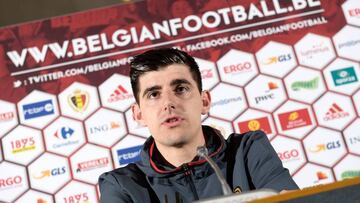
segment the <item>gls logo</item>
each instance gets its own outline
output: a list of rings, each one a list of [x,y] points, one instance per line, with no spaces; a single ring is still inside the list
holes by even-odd
[[[64,174],[66,172],[66,168],[65,166],[60,168],[55,168],[41,171],[40,174],[41,175],[33,175],[33,178],[36,179],[40,179],[52,176],[55,176]]]
[[[335,141],[329,142],[325,144],[319,144],[314,147],[313,147],[309,149],[310,151],[315,153],[324,151],[329,150],[336,149],[341,147],[340,141],[338,140],[339,141]]]
[[[140,160],[140,154],[142,147],[142,145],[140,145],[138,146],[131,147],[129,148],[121,149],[117,150],[118,160],[120,165],[122,165],[132,163]]]
[[[275,64],[279,62],[285,62],[290,60],[291,58],[292,60],[291,54],[286,54],[282,55],[270,57],[262,64],[267,65]]]
[[[23,111],[25,120],[31,119],[43,116],[54,114],[54,106],[52,100],[50,99],[51,100],[46,100],[34,103],[23,105]]]

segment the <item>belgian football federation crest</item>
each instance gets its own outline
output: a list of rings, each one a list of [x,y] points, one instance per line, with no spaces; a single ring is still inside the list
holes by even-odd
[[[90,97],[88,92],[78,89],[76,89],[73,93],[68,96],[68,102],[71,107],[77,112],[81,112],[80,113],[84,112],[87,108],[89,103],[89,99]]]

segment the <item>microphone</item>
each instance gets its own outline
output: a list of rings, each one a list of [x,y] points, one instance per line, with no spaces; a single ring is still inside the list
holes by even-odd
[[[208,162],[215,172],[215,173],[217,177],[220,182],[222,189],[224,195],[228,195],[232,194],[232,191],[226,181],[221,172],[221,171],[214,161],[208,156],[208,152],[207,148],[203,146],[199,146],[197,149],[197,155],[203,158]]]
[[[267,197],[272,196],[277,194],[277,192],[271,189],[262,189],[253,191],[243,192],[240,194],[232,193],[231,189],[230,188],[222,174],[219,168],[216,164],[208,155],[208,151],[206,147],[202,146],[201,146],[197,148],[197,155],[204,158],[210,165],[212,167],[216,174],[221,184],[224,196],[208,198],[201,200],[196,201],[193,203],[235,203],[246,202],[258,199]]]

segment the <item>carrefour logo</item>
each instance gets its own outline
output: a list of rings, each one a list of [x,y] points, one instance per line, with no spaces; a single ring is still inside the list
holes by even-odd
[[[59,139],[67,139],[71,137],[73,135],[74,131],[72,128],[68,127],[61,127],[59,130],[54,133],[55,134],[53,135]]]
[[[26,120],[48,115],[54,114],[54,107],[53,103],[51,99],[47,100],[46,100],[34,103],[23,105],[23,111],[25,119]]]
[[[342,69],[331,71],[331,73],[333,80],[335,84],[335,86],[339,86],[351,83],[357,82],[358,80],[358,79],[355,73],[354,67],[348,67]]]
[[[128,148],[122,149],[117,150],[118,160],[120,165],[128,164],[131,163],[135,162],[140,161],[140,154],[142,147],[142,145],[137,146],[132,147]]]

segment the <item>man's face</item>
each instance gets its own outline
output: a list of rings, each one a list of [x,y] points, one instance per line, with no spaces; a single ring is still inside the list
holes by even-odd
[[[208,113],[210,105],[210,97],[209,92],[205,91],[200,94],[195,81],[192,77],[188,67],[182,64],[173,64],[157,71],[153,71],[146,73],[139,78],[139,104],[132,105],[133,117],[140,124],[148,127],[157,145],[164,147],[180,147],[191,142],[196,139],[202,136],[201,123],[201,114]]]

